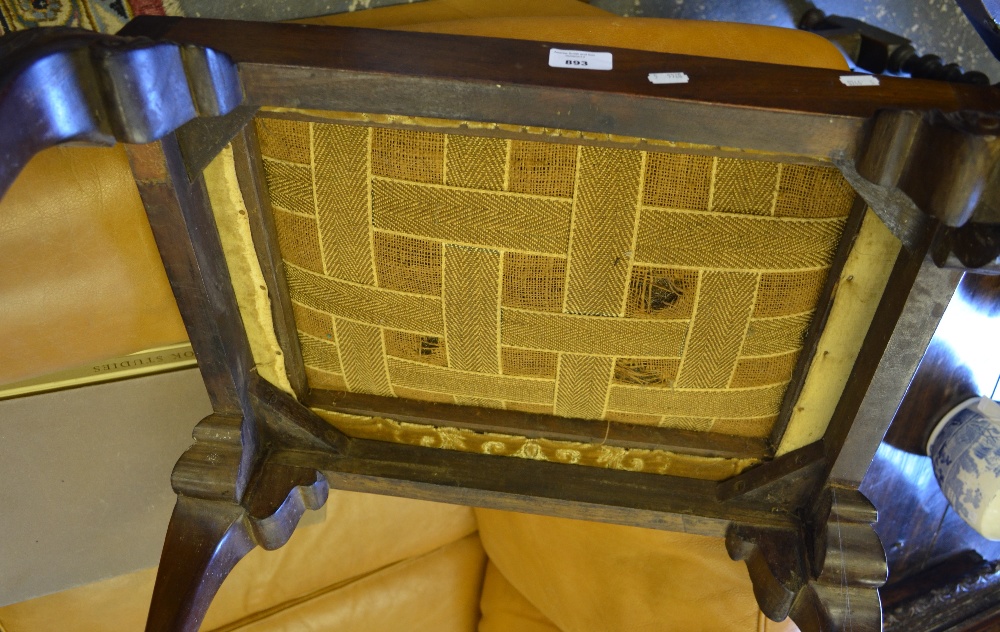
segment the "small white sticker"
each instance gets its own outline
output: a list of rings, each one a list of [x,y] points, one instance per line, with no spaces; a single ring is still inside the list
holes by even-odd
[[[689,83],[689,77],[683,72],[662,72],[660,73],[648,73],[648,80],[654,84],[674,84]]]
[[[840,80],[844,85],[853,87],[868,86],[876,86],[880,85],[879,80],[875,75],[844,75],[839,77]]]
[[[608,52],[596,52],[556,49],[552,48],[549,55],[549,66],[559,68],[569,68],[599,70],[612,70],[612,54]]]

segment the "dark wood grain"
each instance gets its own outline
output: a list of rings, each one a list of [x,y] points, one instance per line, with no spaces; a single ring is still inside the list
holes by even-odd
[[[902,581],[898,578],[889,582],[883,593],[884,606],[888,612],[909,601],[925,597],[931,590],[944,584],[955,583],[972,573],[983,570],[987,562],[978,554],[973,551],[966,550],[958,553],[925,568],[919,572],[911,574]]]
[[[566,70],[547,66],[548,52],[553,43],[289,24],[239,24],[210,20],[177,20],[168,25],[151,18],[136,18],[127,32],[142,33],[145,27],[173,40],[220,47],[239,65],[247,100],[256,105],[398,114],[571,129],[757,150],[827,156],[839,151],[853,155],[866,119],[879,108],[960,110],[965,109],[997,110],[1000,103],[997,92],[989,88],[883,77],[879,87],[849,88],[838,80],[844,72],[615,49],[615,70],[607,72]],[[653,85],[646,75],[666,69],[683,70],[691,79],[688,84]]]
[[[265,460],[255,473],[247,499],[243,504],[254,543],[267,550],[275,550],[286,543],[306,510],[317,510],[326,503],[329,493],[329,487],[324,476],[314,469],[297,467],[274,461]]]
[[[262,464],[254,473],[248,493],[242,504],[179,495],[168,529],[159,565],[145,632],[198,632],[212,600],[226,577],[240,560],[256,546],[271,550],[286,544],[305,510],[320,508],[327,500],[328,488],[325,478],[315,470],[275,462]]]
[[[618,447],[674,451],[700,456],[730,458],[767,458],[770,454],[764,439],[615,422],[563,417],[473,406],[461,406],[432,402],[345,392],[313,389],[306,400],[307,406],[353,415],[372,415],[407,422],[428,425],[445,425],[478,431],[587,443],[600,443]]]
[[[986,540],[958,517],[945,499],[936,480],[928,457],[908,453],[885,443],[880,446],[871,468],[861,486],[861,490],[879,510],[880,518],[876,528],[886,549],[890,572],[889,584],[895,584],[924,571],[941,561],[966,550],[975,551],[987,560],[1000,560],[1000,543]]]
[[[996,630],[1000,624],[1000,565],[984,561],[980,556],[969,550],[948,558],[916,575],[885,589],[886,605],[885,632],[988,632]]]
[[[906,299],[922,264],[923,256],[915,256],[904,251],[899,255],[891,273],[879,306],[855,363],[855,367],[842,394],[824,438],[828,441],[832,468],[833,462],[841,452],[871,383],[899,317],[903,310]],[[849,475],[856,476],[858,483],[864,476],[865,471],[857,471],[857,467],[852,467]],[[881,435],[873,447],[873,453],[881,441]],[[925,238],[925,245],[930,241]]]
[[[830,632],[842,630],[875,631],[881,629],[881,608],[878,588],[886,581],[886,560],[872,525],[877,516],[873,506],[858,490],[833,486],[824,489],[818,503],[808,518],[809,528],[807,533],[743,524],[732,524],[726,533],[726,547],[732,559],[745,561],[761,611],[769,618],[778,621],[790,617],[803,632]]]
[[[172,136],[162,141],[147,145],[129,145],[127,149],[140,194],[162,259],[183,319],[216,413],[247,413],[245,401],[248,367],[252,365],[252,357],[242,324],[225,315],[240,314],[203,179],[188,182],[186,166],[176,139]]]
[[[234,440],[240,449],[239,466],[231,483],[231,500],[237,503],[244,491],[256,459],[257,425],[248,393],[249,376],[253,366],[253,358],[243,326],[203,177],[188,181],[188,171],[175,136],[171,134],[161,141],[144,145],[130,145],[127,149],[138,188],[165,268],[215,412],[240,419],[241,426]]]
[[[201,118],[195,119],[177,129],[176,135],[191,179],[195,179],[233,138],[245,128],[256,112],[256,108],[249,106],[240,106],[225,116]]]
[[[880,519],[876,527],[887,553],[889,568],[889,582],[894,583],[925,569],[930,561],[947,507],[947,502],[940,491],[927,458],[908,454],[883,443],[860,489],[879,510]]]
[[[339,430],[320,418],[292,396],[255,375],[251,387],[251,396],[259,419],[266,429],[266,449],[285,448],[312,450],[322,449],[344,454],[348,449],[351,439]]]
[[[818,470],[825,464],[826,450],[822,441],[817,441],[757,466],[719,483],[717,495],[720,500],[727,500],[743,494],[756,494],[758,502],[770,502],[766,499],[777,497],[786,498],[801,498],[813,491],[810,487],[817,478]]]
[[[236,23],[220,20],[176,20],[166,25],[155,19],[138,17],[128,32],[143,33],[145,23],[155,24],[159,36],[187,43],[201,43],[225,51],[237,64],[279,66],[288,72],[297,67],[362,71],[387,75],[451,78],[470,84],[476,82],[530,85],[656,97],[857,117],[870,117],[877,108],[938,109],[949,111],[964,109],[991,110],[999,103],[995,91],[988,87],[880,76],[880,85],[853,90],[838,80],[846,71],[769,64],[575,44],[562,46],[580,50],[609,51],[614,54],[614,70],[605,72],[576,72],[548,66],[549,49],[558,44],[522,40],[308,25],[253,22]],[[691,78],[687,84],[655,85],[648,80],[647,73],[679,69]],[[248,94],[253,94],[253,79],[248,80]],[[766,86],[759,82],[766,75]]]
[[[60,143],[75,142],[109,146],[117,142],[148,143],[159,139],[196,117],[224,115],[240,104],[242,97],[235,68],[226,58],[213,58],[214,52],[196,47],[186,48],[182,57],[176,44],[144,38],[127,39],[73,28],[41,28],[6,34],[0,43],[0,178],[0,196],[4,193],[33,154]],[[197,63],[212,58],[214,63]]]
[[[270,458],[292,465],[320,469],[333,488],[423,499],[450,503],[710,535],[721,536],[730,522],[736,521],[793,529],[798,522],[792,507],[766,506],[737,499],[723,503],[715,498],[716,482],[703,480],[589,467],[568,467],[562,464],[492,455],[484,455],[352,438],[350,451],[342,457],[325,452],[278,451]]]
[[[829,451],[831,480],[857,485],[862,480],[887,429],[951,296],[961,277],[959,271],[939,270],[925,255],[933,233],[928,232],[920,248],[914,251],[901,250],[849,378],[824,438]]]
[[[153,591],[145,632],[197,632],[212,600],[225,578],[238,562],[255,546],[241,505],[179,496],[169,525]]]
[[[948,503],[945,508],[933,547],[927,554],[927,566],[964,550],[973,550],[988,560],[995,561],[1000,561],[1000,542],[988,540],[967,524]]]

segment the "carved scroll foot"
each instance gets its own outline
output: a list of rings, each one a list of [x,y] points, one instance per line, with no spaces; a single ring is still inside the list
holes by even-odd
[[[746,562],[758,603],[766,616],[778,622],[789,615],[803,632],[881,631],[881,608],[878,589],[887,579],[887,566],[884,551],[872,525],[877,516],[872,504],[857,490],[830,487],[826,492],[813,522],[802,532],[774,528],[733,525],[727,534],[727,548],[732,558]]]

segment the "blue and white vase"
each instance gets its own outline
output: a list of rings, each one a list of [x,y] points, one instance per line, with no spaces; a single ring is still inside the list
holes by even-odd
[[[1000,540],[1000,404],[984,397],[977,397],[965,401],[948,412],[932,431],[927,448],[936,478],[945,496],[962,519],[982,535],[991,540]]]

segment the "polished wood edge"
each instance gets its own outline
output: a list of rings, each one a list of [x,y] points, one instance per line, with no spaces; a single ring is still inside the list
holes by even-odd
[[[239,561],[257,545],[272,551],[286,543],[306,510],[319,508],[327,501],[329,488],[323,475],[313,470],[279,463],[265,462],[255,472],[243,506],[225,501],[201,499],[180,494],[169,524],[155,582],[145,632],[197,632],[215,595],[225,579]]]
[[[290,24],[243,23],[214,20],[181,19],[164,26],[154,18],[137,18],[129,33],[151,32],[174,40],[224,49],[238,66],[247,101],[258,106],[379,113],[547,127],[831,159],[837,156],[855,156],[864,139],[866,122],[880,110],[1000,111],[1000,92],[992,88],[880,76],[880,85],[854,89],[840,83],[841,71],[615,49],[615,70],[606,72],[579,71],[548,67],[548,50],[559,43]],[[688,84],[656,85],[648,81],[647,73],[659,71],[665,66],[682,67],[691,79]]]
[[[241,103],[243,96],[236,66],[227,58],[210,49],[193,46],[183,48],[177,44],[145,38],[126,38],[67,28],[29,30],[6,35],[0,41],[0,133],[0,196],[4,193],[30,158],[42,149],[71,141],[111,146],[116,141],[144,144],[162,138],[193,118],[226,114]]]
[[[256,114],[257,108],[250,106],[239,106],[225,116],[195,118],[177,129],[176,134],[190,179],[196,179],[209,164],[222,150],[225,146],[235,141]]]
[[[253,367],[204,187],[172,131],[195,116],[224,114],[240,103],[366,111],[548,126],[721,145],[728,140],[745,148],[828,157],[862,149],[866,127],[879,109],[996,112],[999,101],[996,89],[886,78],[873,90],[849,90],[838,85],[838,72],[616,50],[616,72],[605,74],[553,70],[542,62],[552,44],[380,31],[171,19],[144,19],[124,29],[130,35],[172,38],[187,45],[161,42],[72,37],[52,48],[38,47],[3,68],[0,192],[35,151],[64,141],[127,142],[135,176],[216,411],[196,431],[196,443],[182,459],[175,477],[179,498],[155,592],[149,630],[193,630],[226,572],[254,545],[279,546],[304,510],[323,501],[327,485],[719,535],[729,529],[732,556],[745,558],[765,612],[778,615],[785,606],[804,631],[842,626],[845,612],[840,594],[849,596],[853,615],[865,627],[875,627],[881,571],[869,506],[851,486],[818,489],[809,514],[800,516],[787,498],[763,504],[753,493],[719,497],[720,483],[470,454],[324,435],[321,439],[343,450],[281,451],[283,420],[316,421],[288,402],[262,399],[251,386]],[[900,331],[908,307],[932,304],[908,291],[925,274],[941,282],[924,289],[942,289],[950,277],[929,272],[919,248],[900,257],[824,444],[828,459],[813,480],[859,481],[888,422],[881,413],[910,378],[882,361],[885,350],[910,330]],[[992,167],[979,163],[954,186],[930,187],[935,156],[925,148],[895,184],[949,222],[970,210],[964,196]],[[992,119],[947,119],[923,148],[941,147],[948,159],[989,156],[993,149],[980,129]],[[683,64],[692,82],[669,88],[648,84],[645,74],[667,63]],[[41,110],[75,112],[59,126]],[[786,546],[794,558],[788,565],[774,566]],[[181,471],[196,461],[210,468],[201,474]],[[49,78],[63,69],[68,80],[54,86]],[[800,468],[773,479],[779,482],[805,470]],[[318,439],[310,429],[301,440]]]
[[[710,457],[766,459],[772,455],[763,439],[608,421],[561,417],[554,415],[450,404],[336,391],[313,389],[304,401],[307,406],[344,414],[381,417],[398,421],[424,425],[457,427],[485,433],[493,433],[585,443],[599,443],[618,447],[673,451],[693,455]]]
[[[868,117],[875,113],[873,104],[900,109],[999,109],[998,93],[991,87],[882,76],[878,85],[852,89],[839,81],[848,71],[771,64],[574,44],[344,27],[184,18],[163,25],[157,18],[139,17],[127,27],[129,34],[155,33],[158,37],[224,49],[237,64],[298,66],[453,79],[468,82],[479,81],[626,93],[646,97],[678,99],[834,115]],[[548,67],[549,49],[568,46],[575,49],[608,51],[614,54],[614,71],[584,72]],[[690,78],[689,83],[666,86],[653,84],[646,78],[649,72],[661,71],[664,67],[681,68]]]
[[[323,491],[317,488],[275,508],[272,515],[251,519],[239,502],[250,503],[261,484],[259,465],[261,454],[259,421],[248,390],[254,375],[253,361],[228,272],[203,177],[191,178],[177,136],[169,133],[158,142],[127,146],[128,155],[153,233],[193,347],[214,411],[193,430],[194,443],[179,459],[170,481],[179,498],[167,532],[146,627],[147,632],[196,632],[219,586],[238,561],[257,544],[276,546],[287,539],[305,507],[318,503]]]
[[[329,496],[329,486],[324,476],[319,472],[310,468],[297,467],[265,459],[252,480],[247,500],[244,505],[255,543],[267,550],[274,550],[284,545],[290,537],[305,511],[318,509],[324,505]]]
[[[913,250],[920,246],[929,215],[952,227],[963,226],[975,217],[978,222],[1000,222],[1000,177],[997,173],[997,164],[1000,153],[1000,117],[995,108],[984,110],[941,111],[937,109],[919,111],[915,108],[906,111],[883,109],[874,116],[870,124],[854,172],[848,160],[836,160],[847,178],[907,249]]]
[[[824,438],[827,446],[829,459],[825,476],[844,484],[857,485],[863,478],[901,402],[952,295],[962,276],[962,271],[938,269],[924,254],[934,232],[929,231],[922,248],[916,252],[901,251],[893,270],[842,396]]]
[[[922,264],[923,256],[900,250],[879,305],[858,355],[855,364],[824,437],[828,447],[829,465],[831,469],[843,449],[852,426],[855,422],[863,402],[903,310],[905,302]],[[861,471],[851,472],[852,478],[862,480],[870,460]],[[874,450],[885,431],[875,442]],[[886,430],[891,422],[891,417],[886,423]]]
[[[482,455],[354,438],[346,455],[335,455],[327,451],[275,450],[269,458],[280,462],[321,471],[333,488],[492,508],[719,536],[730,522],[744,522],[796,529],[800,523],[793,506],[779,502],[772,507],[740,499],[723,502],[715,498],[716,482],[689,478],[578,466],[493,455]]]
[[[126,147],[152,231],[189,337],[216,416],[237,420],[237,429],[217,436],[204,432],[201,438],[229,442],[239,464],[222,479],[213,480],[212,486],[229,485],[228,497],[235,502],[242,496],[256,461],[257,423],[249,398],[248,389],[254,363],[242,323],[203,177],[190,181],[176,136],[169,134],[160,141]],[[197,442],[189,455],[197,461]],[[202,494],[197,487],[188,492],[194,495]]]
[[[251,386],[251,397],[260,420],[266,430],[264,446],[268,449],[281,449],[324,450],[339,454],[346,454],[350,449],[350,445],[354,440],[321,418],[292,396],[257,376]]]
[[[197,632],[214,597],[224,580],[239,561],[256,546],[241,506],[222,501],[212,501],[179,495],[167,531],[154,585],[151,603],[145,628],[145,632]]]

